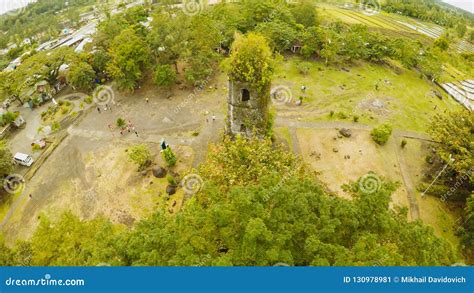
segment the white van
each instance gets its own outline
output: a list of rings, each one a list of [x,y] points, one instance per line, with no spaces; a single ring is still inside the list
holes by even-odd
[[[29,155],[21,153],[16,153],[14,157],[14,161],[19,164],[25,166],[30,167],[33,163],[34,162],[33,158]]]

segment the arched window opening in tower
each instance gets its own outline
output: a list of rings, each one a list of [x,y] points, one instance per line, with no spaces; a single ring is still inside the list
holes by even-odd
[[[245,102],[250,100],[250,93],[248,89],[242,89],[242,102]]]

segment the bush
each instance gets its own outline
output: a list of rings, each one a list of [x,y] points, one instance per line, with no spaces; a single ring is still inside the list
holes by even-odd
[[[311,63],[309,62],[301,62],[297,64],[297,68],[300,74],[305,75],[307,75],[311,69]]]
[[[176,165],[177,159],[175,155],[171,149],[172,148],[168,147],[166,149],[162,151],[162,156],[163,158],[166,162],[168,166],[168,167],[172,167]]]
[[[126,121],[122,118],[118,118],[116,122],[117,127],[122,128],[124,128],[126,125]]]
[[[35,151],[40,151],[41,149],[41,147],[37,144],[32,144],[32,151],[37,152]]]
[[[344,119],[344,120],[348,118],[346,114],[343,112],[338,112],[337,115],[339,119]]]
[[[139,166],[139,169],[142,169],[147,166],[150,165],[152,157],[148,146],[144,144],[140,144],[132,147],[129,149],[128,153],[130,161],[134,162],[135,163]]]
[[[177,184],[176,180],[172,175],[168,174],[166,177],[167,179],[167,183],[168,181],[169,185],[173,186],[177,186]]]
[[[70,108],[66,105],[62,105],[64,106],[61,106],[61,110],[60,111],[62,115],[63,113],[63,115],[67,113],[68,113],[69,109]]]
[[[92,96],[88,96],[84,98],[84,102],[87,104],[92,104],[93,100],[93,97]]]
[[[19,115],[18,113],[8,112],[7,112],[1,117],[2,119],[2,123],[3,125],[7,125],[12,123],[16,120]]]
[[[407,142],[404,138],[401,142],[401,147],[404,148],[406,147],[407,143]]]
[[[51,126],[52,131],[56,131],[60,129],[61,127],[60,123],[58,121],[54,121]]]
[[[359,120],[359,116],[355,115],[353,117],[353,121],[357,123]]]
[[[390,125],[386,124],[382,124],[372,130],[371,135],[372,139],[379,145],[383,145],[387,142],[390,137],[392,133],[392,128]]]

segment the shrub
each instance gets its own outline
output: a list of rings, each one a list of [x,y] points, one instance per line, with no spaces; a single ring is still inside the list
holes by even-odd
[[[307,62],[301,62],[297,64],[297,68],[300,74],[305,75],[307,75],[311,69],[311,63]]]
[[[122,128],[124,128],[126,125],[126,121],[122,118],[118,118],[116,122],[117,127]]]
[[[172,167],[176,164],[177,160],[176,156],[175,155],[171,149],[172,148],[168,147],[166,149],[162,151],[162,156],[163,158],[166,162],[168,166],[168,167]]]
[[[13,123],[17,118],[19,115],[19,114],[11,112],[6,112],[2,117],[3,124],[5,125]]]
[[[84,102],[88,104],[92,104],[93,100],[93,97],[92,96],[88,96],[84,98]]]
[[[404,138],[401,142],[401,147],[404,148],[405,148],[406,144],[407,146],[407,142]]]
[[[61,114],[65,114],[68,113],[69,109],[70,108],[66,105],[62,105],[64,106],[61,106],[61,111],[60,109]]]
[[[392,133],[392,128],[390,125],[386,124],[382,124],[372,130],[371,135],[372,139],[379,145],[383,145],[387,142],[390,137]]]
[[[134,146],[129,149],[128,153],[130,161],[134,162],[135,163],[139,166],[139,170],[145,167],[151,163],[152,156],[148,146],[144,144],[140,144],[135,146]]]
[[[166,177],[167,179],[167,183],[168,181],[169,185],[173,186],[177,186],[177,184],[176,180],[172,175],[168,174]]]
[[[347,119],[348,118],[346,114],[343,112],[338,112],[337,114],[338,118],[343,119]]]
[[[359,116],[355,115],[353,117],[353,121],[357,123],[359,120]]]
[[[56,131],[60,129],[61,127],[60,123],[58,121],[54,121],[51,126],[52,131]]]
[[[32,151],[37,152],[35,151],[40,151],[41,149],[41,147],[37,144],[32,144]]]

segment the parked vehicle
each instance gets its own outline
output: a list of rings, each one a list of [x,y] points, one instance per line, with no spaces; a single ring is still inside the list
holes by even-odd
[[[33,164],[34,161],[32,157],[29,155],[21,153],[16,153],[13,159],[17,163],[24,166],[29,167]]]

